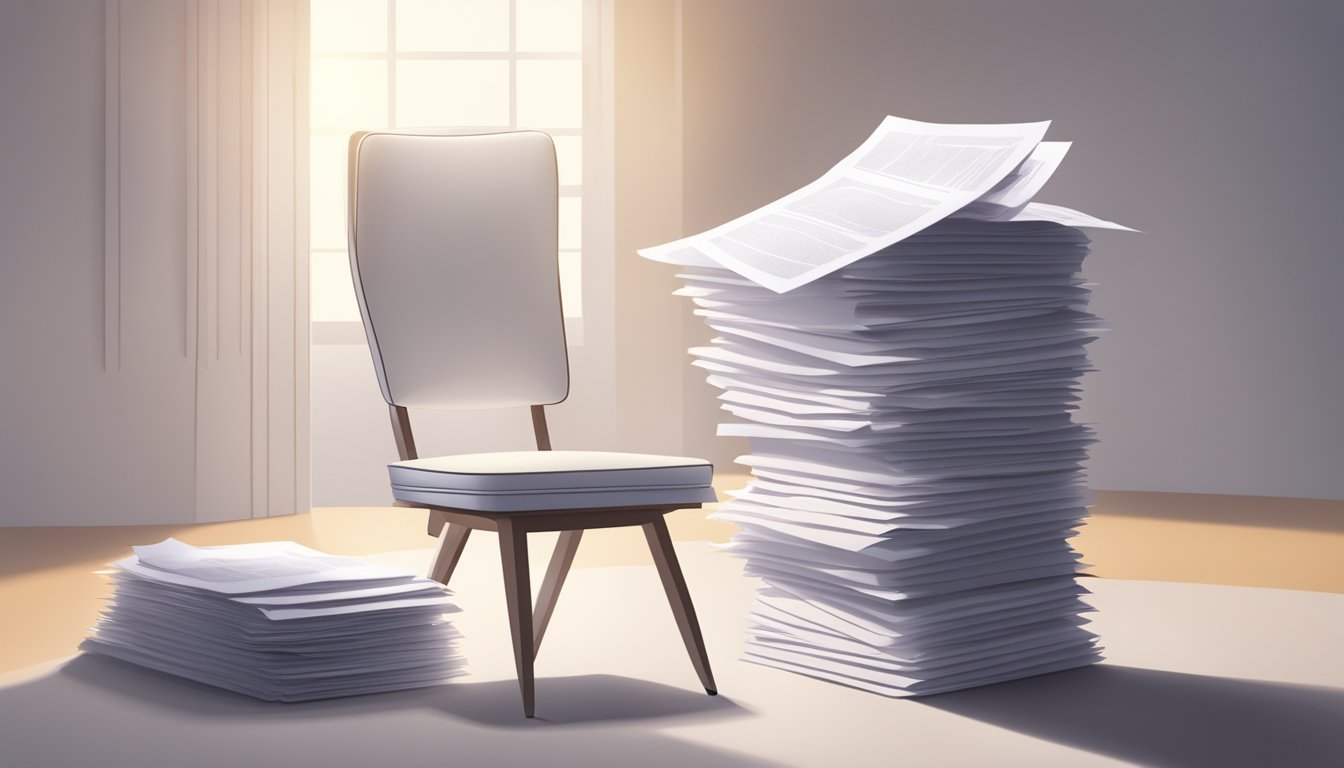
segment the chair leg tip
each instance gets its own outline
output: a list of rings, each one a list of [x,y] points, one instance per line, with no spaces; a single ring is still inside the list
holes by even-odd
[[[717,690],[713,688],[705,688],[707,694],[711,696],[717,696],[718,694]]]

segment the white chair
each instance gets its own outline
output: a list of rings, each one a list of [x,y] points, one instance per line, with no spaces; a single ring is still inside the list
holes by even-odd
[[[517,670],[525,715],[534,715],[533,661],[583,532],[590,528],[642,526],[692,663],[707,693],[717,693],[697,620],[664,520],[665,513],[715,500],[710,463],[687,457],[551,450],[543,406],[562,402],[568,395],[569,375],[559,288],[557,247],[558,193],[554,145],[542,132],[458,133],[381,131],[354,134],[349,145],[349,254],[355,289],[380,387],[389,406],[400,461],[388,467],[397,504],[430,509],[430,533],[440,538],[430,576],[447,584],[472,529],[498,532]],[[418,458],[407,408],[474,409],[529,405],[538,450]],[[561,531],[533,612],[527,549],[528,532]]]

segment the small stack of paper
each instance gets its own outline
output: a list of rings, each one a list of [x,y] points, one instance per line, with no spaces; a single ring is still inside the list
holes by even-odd
[[[324,554],[291,542],[274,542],[202,549],[171,539],[154,545],[135,547],[135,555],[113,563],[114,594],[94,633],[80,648],[268,701],[298,701],[430,686],[462,673],[462,661],[455,651],[458,634],[444,615],[455,610],[443,585],[397,568],[366,564],[354,559]]]
[[[1123,228],[1074,211],[1030,203],[1068,147],[1039,141],[1046,125],[938,126],[889,118],[862,147],[821,179],[767,207],[698,236],[640,252],[682,266],[683,294],[718,335],[710,346],[691,350],[736,422],[720,425],[719,434],[749,437],[752,483],[715,515],[742,528],[729,546],[765,584],[749,617],[748,660],[892,696],[936,693],[1089,664],[1101,658],[1093,635],[1084,629],[1078,557],[1069,544],[1089,504],[1081,467],[1093,434],[1070,419],[1088,363],[1084,348],[1100,328],[1086,307],[1089,292],[1079,273],[1090,240],[1072,225]]]

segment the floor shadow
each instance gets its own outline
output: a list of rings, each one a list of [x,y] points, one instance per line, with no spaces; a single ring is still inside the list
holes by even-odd
[[[263,701],[98,655],[81,654],[63,665],[57,674],[74,683],[91,686],[180,713],[211,718],[303,719],[406,709],[429,709],[466,722],[497,728],[533,728],[548,725],[576,726],[618,722],[675,720],[685,723],[748,715],[752,713],[725,696],[709,696],[702,691],[679,688],[648,681],[603,674],[541,678],[536,681],[537,717],[530,719],[523,717],[517,680],[474,682],[448,682],[436,686],[388,693],[287,704]]]
[[[1201,768],[1344,766],[1344,689],[1206,676],[1103,664],[1081,669],[919,699],[924,705],[1046,740],[1147,766]]]
[[[618,676],[595,674],[579,676],[542,678],[536,682],[537,716],[533,721],[553,725],[581,725],[635,721],[660,721],[674,719],[679,723],[700,722],[747,715],[751,712],[726,696],[709,696],[702,690],[685,689]],[[522,715],[518,683],[512,679],[488,682],[447,685],[434,689],[435,705],[449,714],[493,727],[532,727]]]
[[[637,765],[653,768],[774,768],[778,764],[720,745],[680,737],[667,731],[690,723],[751,715],[750,711],[725,698],[650,682],[606,675],[538,679],[538,719],[523,718],[516,681],[449,683],[425,689],[295,704],[267,703],[103,657],[83,655],[35,678],[0,688],[0,765],[96,765],[113,768],[184,764],[181,756],[190,754],[193,768],[235,768],[239,765],[408,768],[449,765],[494,766],[544,765],[613,768]]]

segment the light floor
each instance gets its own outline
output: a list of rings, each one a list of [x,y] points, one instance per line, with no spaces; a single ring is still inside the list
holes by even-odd
[[[467,676],[425,689],[290,705],[267,703],[86,654],[0,674],[0,765],[9,768],[238,768],[245,765],[302,768],[580,767],[585,768],[856,768],[902,766],[994,766],[998,768],[1117,768],[1131,766],[1338,768],[1344,761],[1344,673],[1337,656],[1344,639],[1344,594],[1120,579],[1089,579],[1092,630],[1100,636],[1107,662],[1096,666],[918,699],[892,699],[743,662],[744,619],[756,584],[741,575],[741,562],[692,540],[676,544],[697,609],[720,696],[706,696],[689,663],[654,569],[648,565],[583,567],[568,579],[537,661],[537,718],[522,717],[497,554],[489,546],[468,546],[453,582]],[[428,564],[430,549],[369,555],[371,560],[421,570]]]
[[[1158,493],[1100,492],[1093,516],[1075,542],[1095,576],[1268,587],[1344,593],[1344,502],[1270,498]],[[106,586],[92,572],[109,561],[124,556],[132,544],[150,543],[172,536],[199,546],[290,539],[330,553],[356,555],[427,547],[422,511],[396,508],[327,508],[296,516],[185,526],[135,526],[0,528],[0,625],[5,627],[0,648],[0,673],[71,654],[94,621]],[[649,563],[646,545],[638,528],[593,531],[586,535],[575,562],[576,568]],[[679,541],[727,541],[734,527],[705,519],[706,510],[684,510],[668,516],[672,536]],[[550,551],[533,546],[534,573],[539,574]],[[479,533],[468,548],[493,548],[493,535]],[[741,487],[743,477],[721,477],[721,489]]]

